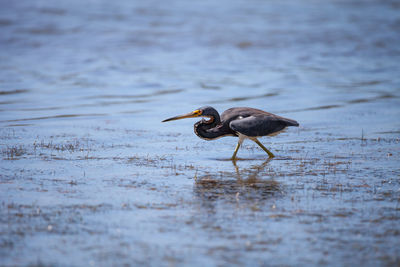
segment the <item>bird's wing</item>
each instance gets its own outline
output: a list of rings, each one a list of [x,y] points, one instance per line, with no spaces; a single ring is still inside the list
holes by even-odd
[[[278,117],[271,115],[258,114],[254,115],[248,117],[236,119],[230,122],[229,127],[236,132],[252,137],[263,136],[269,135],[282,130],[288,126],[286,122],[282,120]]]

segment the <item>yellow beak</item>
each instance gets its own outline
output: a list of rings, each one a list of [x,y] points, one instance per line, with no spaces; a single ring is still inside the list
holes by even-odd
[[[202,113],[197,110],[194,111],[187,114],[177,116],[166,119],[161,122],[164,122],[176,120],[188,118],[192,118],[197,117],[201,115],[201,114]]]

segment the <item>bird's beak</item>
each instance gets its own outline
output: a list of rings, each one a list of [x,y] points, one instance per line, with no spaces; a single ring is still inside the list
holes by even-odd
[[[164,122],[176,120],[188,118],[192,118],[200,116],[203,113],[199,110],[196,110],[187,114],[177,116],[166,119],[161,122]]]

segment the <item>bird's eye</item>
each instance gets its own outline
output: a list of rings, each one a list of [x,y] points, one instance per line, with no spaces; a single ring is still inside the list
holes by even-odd
[[[202,111],[200,110],[196,110],[192,112],[194,113],[193,114],[198,116],[202,114]]]

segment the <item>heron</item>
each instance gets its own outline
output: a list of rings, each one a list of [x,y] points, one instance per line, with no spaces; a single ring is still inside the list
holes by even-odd
[[[217,110],[210,106],[205,106],[183,115],[175,116],[164,120],[161,122],[165,122],[188,118],[203,117],[201,120],[194,124],[194,133],[199,137],[206,140],[213,140],[227,136],[234,136],[239,138],[237,145],[231,158],[231,160],[236,160],[236,156],[240,147],[245,139],[249,139],[253,141],[259,146],[268,154],[269,158],[273,158],[274,154],[267,149],[257,138],[264,136],[274,136],[280,133],[288,126],[300,126],[297,121],[279,116],[259,109],[244,107],[238,107],[230,108],[223,112],[220,116]]]

